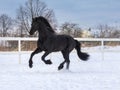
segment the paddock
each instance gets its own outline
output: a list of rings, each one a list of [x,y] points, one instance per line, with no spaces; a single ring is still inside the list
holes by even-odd
[[[18,63],[18,57],[19,57],[18,53],[4,54],[0,54],[0,89],[3,90],[27,90],[25,89],[32,90],[119,90],[120,88],[120,66],[119,53],[108,52],[103,55],[105,55],[105,59],[103,60],[101,60],[101,53],[97,53],[93,52],[94,53],[89,53],[91,56],[89,60],[90,61],[85,62],[80,60],[79,59],[74,51],[70,55],[71,64],[70,65],[70,69],[71,70],[67,71],[64,69],[60,71],[57,70],[57,68],[59,64],[63,59],[63,58],[60,52],[56,53],[52,53],[52,55],[50,55],[46,58],[51,58],[51,59],[53,63],[52,65],[45,65],[41,60],[41,55],[44,53],[38,54],[33,58],[34,62],[34,65],[32,69],[31,70],[28,66],[28,62],[30,55],[30,53],[26,53],[21,54],[21,64]]]
[[[21,39],[15,38],[15,40],[18,40],[18,47],[19,47],[18,51],[13,52],[11,51],[7,52],[5,51],[0,52],[0,89],[3,90],[27,90],[25,89],[32,90],[120,90],[120,56],[119,58],[120,52],[120,46],[104,46],[104,42],[102,39],[102,43],[100,46],[94,47],[85,47],[81,49],[86,52],[87,52],[91,55],[90,56],[89,60],[85,62],[80,60],[74,50],[72,52],[70,55],[71,64],[70,65],[70,70],[68,71],[64,68],[63,70],[59,71],[56,69],[63,60],[63,55],[59,52],[48,55],[49,56],[46,57],[51,59],[53,63],[52,65],[45,65],[41,60],[41,56],[44,52],[38,54],[33,57],[34,65],[32,69],[31,70],[28,66],[28,62],[31,52],[32,51],[26,51],[28,52],[21,51]],[[36,37],[35,39],[32,40],[36,40]]]

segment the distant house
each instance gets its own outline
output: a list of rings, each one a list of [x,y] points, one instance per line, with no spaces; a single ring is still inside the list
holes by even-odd
[[[84,38],[88,38],[92,37],[91,29],[87,29],[89,30],[83,30],[82,33],[81,37]]]

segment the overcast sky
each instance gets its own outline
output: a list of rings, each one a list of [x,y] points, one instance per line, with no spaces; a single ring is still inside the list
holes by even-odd
[[[70,22],[77,23],[81,26],[84,26],[89,27],[94,26],[100,24],[118,23],[120,22],[120,0],[40,0],[46,3],[48,7],[54,10],[55,14],[58,24],[60,24],[66,22]],[[16,17],[16,11],[19,6],[24,4],[27,0],[0,0],[0,14],[5,13],[12,17]]]

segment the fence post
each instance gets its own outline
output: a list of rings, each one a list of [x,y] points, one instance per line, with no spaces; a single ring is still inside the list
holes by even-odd
[[[18,47],[19,59],[19,64],[21,64],[21,40],[19,38],[18,43]]]
[[[102,60],[104,60],[104,39],[102,39],[101,42],[101,48],[102,56]]]

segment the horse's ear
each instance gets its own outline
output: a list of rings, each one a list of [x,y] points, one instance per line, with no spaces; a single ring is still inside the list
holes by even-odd
[[[32,21],[36,21],[35,22],[38,20],[37,16],[36,18],[32,18]]]

